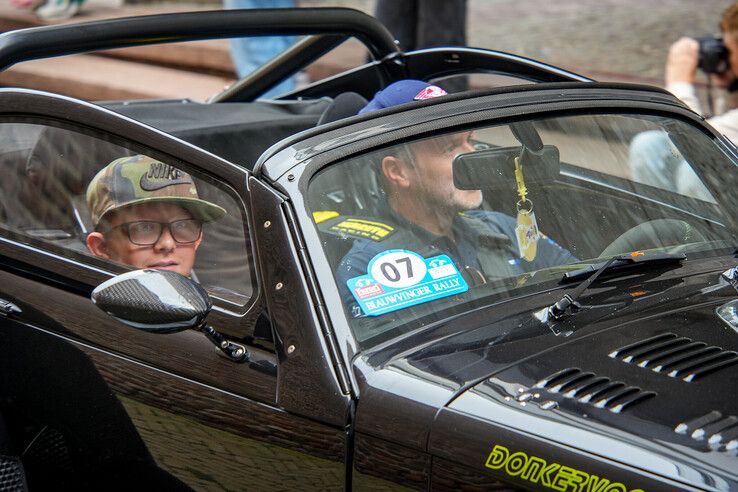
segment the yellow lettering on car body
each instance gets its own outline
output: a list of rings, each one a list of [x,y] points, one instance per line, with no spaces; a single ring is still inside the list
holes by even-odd
[[[485,467],[495,470],[504,470],[507,475],[520,478],[533,483],[537,483],[548,488],[562,492],[644,492],[643,489],[628,489],[624,484],[594,475],[535,456],[519,451],[512,453],[505,446],[495,445],[486,460]]]

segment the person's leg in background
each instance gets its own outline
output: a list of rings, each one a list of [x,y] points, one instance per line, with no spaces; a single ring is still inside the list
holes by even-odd
[[[377,0],[375,16],[390,32],[400,44],[400,48],[404,51],[410,51],[418,49],[416,31],[418,16],[418,1],[414,0]]]
[[[269,36],[265,37],[237,38],[230,39],[231,55],[239,79],[246,76],[288,48],[295,42],[295,38],[290,36]],[[224,0],[224,7],[228,9],[274,8],[286,8],[295,6],[294,0]],[[291,77],[261,96],[266,98],[292,90],[295,86],[295,77]]]
[[[416,43],[418,47],[451,46],[466,46],[466,18],[467,4],[466,0],[418,0]]]
[[[466,46],[467,0],[377,0],[375,15],[388,29],[400,43],[400,48],[404,51],[440,46]],[[468,89],[468,82],[466,77],[458,77],[438,82],[439,85],[449,92],[459,92]]]
[[[48,21],[57,20],[61,20],[70,18],[78,13],[84,0],[47,0],[44,4],[40,5],[35,11],[36,15],[42,20]]]

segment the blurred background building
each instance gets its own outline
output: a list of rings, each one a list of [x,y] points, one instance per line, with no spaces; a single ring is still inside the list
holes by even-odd
[[[720,14],[730,4],[730,0],[511,0],[467,0],[467,38],[469,46],[487,48],[521,55],[548,63],[603,81],[623,81],[662,86],[664,61],[670,44],[682,36],[696,37],[717,34]],[[76,16],[67,20],[43,21],[29,9],[20,8],[9,0],[0,0],[0,31],[56,22],[81,22],[106,18],[163,12],[221,8],[222,1],[211,0],[167,2],[140,0],[85,0]],[[112,87],[94,92],[85,88],[99,83],[93,73],[86,78],[84,73],[114,70],[111,65],[103,69],[87,69],[81,65],[70,68],[61,64],[74,57],[22,64],[0,75],[0,84],[43,88],[89,99],[107,99],[138,96],[135,90],[122,87]],[[232,81],[235,73],[228,55],[228,41],[199,43],[203,48],[170,56],[157,54],[156,50],[130,56],[123,54],[115,55],[116,61],[139,62],[175,69],[174,60],[182,60],[186,70],[190,70],[193,84],[204,84],[193,97],[202,98]],[[312,68],[307,78],[316,78],[362,62],[363,53],[353,53],[350,47]],[[296,0],[298,6],[311,7],[334,6],[351,7],[373,14],[376,5],[374,0]],[[161,74],[143,71],[136,76],[131,65],[124,69],[133,75],[125,78],[159,81],[144,86],[163,85],[153,96],[169,96]],[[32,64],[44,65],[48,67],[31,68]]]

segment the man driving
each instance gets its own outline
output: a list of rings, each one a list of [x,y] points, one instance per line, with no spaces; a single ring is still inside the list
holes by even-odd
[[[87,238],[86,243],[89,250],[93,255],[140,269],[149,268],[175,271],[186,276],[191,276],[197,250],[202,240],[202,223],[221,219],[225,214],[225,210],[219,206],[199,198],[193,179],[190,175],[172,166],[143,155],[136,155],[115,160],[97,173],[88,186],[86,197],[94,228]]]
[[[379,240],[357,239],[338,266],[336,274],[344,299],[354,315],[372,314],[364,304],[360,310],[354,301],[361,303],[362,288],[374,279],[365,280],[360,276],[368,273],[377,260],[395,250],[409,251],[421,258],[450,258],[468,286],[478,285],[493,279],[509,277],[547,267],[577,262],[572,254],[538,232],[534,224],[528,231],[537,245],[537,251],[527,259],[522,258],[517,232],[521,225],[516,219],[500,212],[477,210],[483,201],[482,190],[464,190],[456,188],[453,179],[453,161],[457,155],[474,151],[471,132],[460,132],[410,143],[386,152],[379,160],[377,169],[386,199],[381,215],[391,233]],[[361,112],[366,112],[447,94],[442,89],[418,80],[404,80],[392,84],[378,93]],[[388,265],[383,273],[398,278],[403,265]],[[432,298],[429,290],[412,293]]]

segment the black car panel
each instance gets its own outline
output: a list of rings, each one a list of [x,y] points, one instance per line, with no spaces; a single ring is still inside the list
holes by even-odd
[[[442,469],[453,464],[473,477],[471,484],[478,487],[484,473],[489,477],[477,490],[502,482],[507,486],[513,485],[527,490],[572,487],[624,491],[655,490],[659,491],[678,490],[703,490],[704,485],[696,487],[674,480],[666,480],[662,477],[676,468],[675,464],[666,459],[656,461],[651,455],[638,457],[645,470],[623,465],[616,460],[611,461],[604,467],[599,455],[587,453],[573,447],[560,447],[549,440],[538,437],[534,427],[522,432],[488,422],[482,423],[467,412],[448,410],[439,415],[438,424],[443,431],[431,441],[432,448],[442,459]],[[469,485],[463,474],[453,477],[455,483],[465,487]],[[517,412],[508,413],[501,408],[497,413],[500,417],[517,418]],[[716,488],[726,488],[727,483],[719,481]],[[611,446],[612,442],[602,441],[599,446]],[[465,442],[463,448],[455,445],[461,439]],[[495,413],[496,407],[486,407],[488,412],[491,408]],[[651,470],[658,470],[660,474],[654,474]],[[711,477],[705,477],[710,485]],[[434,470],[434,476],[441,473]],[[692,470],[685,470],[687,476]]]
[[[352,478],[353,487],[357,490],[387,490],[394,491],[425,490],[430,487],[430,479],[434,460],[426,453],[402,446],[395,443],[359,433],[354,438],[354,450]]]
[[[234,415],[235,408],[240,408],[250,425],[266,429],[279,429],[279,419],[289,414],[277,407],[278,383],[277,361],[269,321],[263,314],[263,305],[257,288],[245,314],[235,306],[217,301],[208,322],[230,336],[257,338],[249,350],[251,357],[249,363],[238,365],[217,355],[212,345],[200,334],[190,332],[161,336],[131,330],[92,306],[88,300],[92,287],[109,277],[114,266],[42,240],[16,242],[6,232],[2,242],[3,253],[4,301],[19,307],[10,317],[25,323],[16,338],[6,340],[9,351],[29,332],[59,340],[64,348],[71,343],[88,350],[96,366],[85,366],[85,372],[99,370],[127,407],[138,433],[154,440],[148,449],[159,463],[167,462],[167,456],[177,456],[176,461],[163,466],[194,485],[212,487],[215,481],[187,473],[189,462],[202,462],[197,442],[215,445],[212,427],[199,427],[193,422],[181,421],[176,432],[157,423],[174,418],[171,409],[179,415],[190,413],[186,408],[201,408],[202,399],[193,399],[193,388],[200,388],[201,395],[217,415],[224,415],[214,404],[219,401]],[[3,94],[3,109],[14,116],[8,121],[18,121],[19,113],[29,115],[22,121],[47,122],[64,113],[69,128],[70,106],[78,110],[79,128],[96,127],[93,134],[101,136],[106,128],[113,131],[112,139],[137,149],[134,138],[152,143],[169,137],[101,109],[30,92],[5,90]],[[3,414],[13,428],[30,430],[18,437],[18,446],[31,441],[43,429],[49,426],[60,431],[63,439],[75,442],[80,439],[85,450],[91,437],[78,436],[74,426],[83,425],[73,416],[58,415],[51,406],[26,421],[23,415],[23,405],[29,404],[24,390],[29,384],[24,377],[20,386],[4,387]],[[335,466],[344,459],[346,434],[342,427],[346,410],[335,427],[317,426],[316,430],[329,433],[318,439],[322,446],[331,441],[331,452],[322,447],[318,461],[334,471],[318,473],[315,483],[323,487],[337,487],[345,482],[344,470]],[[167,146],[174,155],[186,155],[210,174],[217,172],[220,180],[227,178],[234,187],[247,183],[248,173],[172,138]],[[187,382],[184,389],[165,398],[171,407],[162,414],[160,402],[150,409],[140,406],[156,387],[159,393],[173,382],[180,384]],[[72,373],[65,376],[62,363],[50,360],[55,377],[63,377],[72,385],[81,385],[81,377],[100,378],[94,373],[87,375],[72,368]],[[35,373],[32,377],[40,394],[55,395],[49,388],[56,385],[51,374]],[[76,462],[68,477],[59,477],[61,486],[66,487],[84,476],[84,467]],[[296,428],[301,437],[277,437],[277,441],[296,443],[311,434],[307,430],[315,424],[308,420]],[[223,476],[232,464],[221,455],[212,463],[214,476]],[[242,446],[244,435],[254,435],[247,427],[226,440],[226,446]],[[274,487],[280,479],[273,469],[262,468],[265,472],[262,484]],[[32,466],[26,471],[31,484],[48,471],[43,465],[37,472]],[[283,448],[271,444],[268,452],[275,457],[275,463],[284,463]],[[92,405],[94,396],[67,394],[70,402],[86,401]],[[4,360],[18,360],[33,364],[28,355],[16,352]],[[269,430],[256,440],[263,444],[282,431]],[[264,417],[260,422],[244,403],[248,401]],[[146,480],[146,474],[128,477],[135,483]],[[183,450],[190,448],[194,453],[183,462]],[[111,419],[102,413],[100,422],[115,425]],[[234,424],[233,417],[218,417],[216,427],[224,418]],[[136,373],[143,373],[136,383],[129,378]],[[313,455],[318,450],[307,445],[307,455]],[[251,449],[260,457],[263,453],[252,445]],[[250,195],[241,187],[241,198]],[[109,394],[101,385],[98,391]],[[308,463],[301,458],[299,467]],[[142,377],[147,370],[152,377]],[[100,441],[99,446],[107,446],[106,441]],[[279,370],[283,377],[290,372]],[[128,139],[116,135],[126,133]]]
[[[269,293],[267,308],[272,315],[270,321],[273,327],[275,348],[280,362],[278,403],[286,409],[339,426],[344,425],[348,419],[350,402],[342,366],[328,357],[312,358],[315,353],[327,354],[329,332],[320,333],[319,314],[319,302],[305,277],[311,275],[303,270],[307,266],[302,260],[303,250],[290,234],[289,223],[282,207],[284,203],[283,198],[254,179],[250,183],[253,202],[254,223],[259,225],[256,234],[256,246],[264,251],[260,258],[263,278]],[[309,388],[311,397],[304,397]]]

